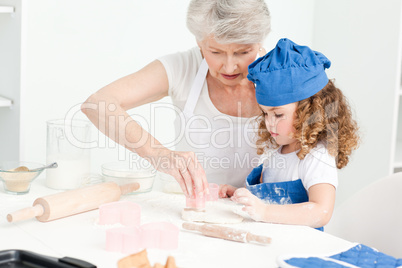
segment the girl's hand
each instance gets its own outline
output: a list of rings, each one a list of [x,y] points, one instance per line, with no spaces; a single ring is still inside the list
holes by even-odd
[[[209,193],[208,183],[206,177],[204,169],[198,161],[194,152],[181,152],[169,150],[165,148],[159,151],[155,157],[155,155],[149,158],[148,159],[153,166],[159,171],[166,173],[174,177],[179,184],[183,192],[187,197],[194,198],[194,195],[200,196],[204,196]]]
[[[225,198],[233,196],[233,195],[237,188],[233,186],[225,184],[224,185],[220,185],[219,192],[219,197],[221,198]]]
[[[266,210],[268,205],[264,203],[264,202],[254,195],[248,190],[245,188],[240,188],[236,190],[231,198],[234,202],[241,204],[245,205],[244,206],[242,210],[248,213],[251,218],[256,221],[264,221],[265,215]]]

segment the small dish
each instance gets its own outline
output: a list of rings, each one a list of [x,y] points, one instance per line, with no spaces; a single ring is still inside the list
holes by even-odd
[[[28,193],[30,189],[31,183],[37,177],[44,171],[45,165],[37,163],[30,162],[16,161],[7,161],[3,162],[0,162],[0,178],[3,182],[4,189],[6,193],[19,195]]]
[[[132,163],[124,162],[115,162],[102,164],[101,168],[103,177],[105,182],[111,181],[121,185],[137,182],[140,184],[140,189],[129,194],[143,193],[151,191],[153,186],[156,171],[149,163],[144,160],[139,162]]]

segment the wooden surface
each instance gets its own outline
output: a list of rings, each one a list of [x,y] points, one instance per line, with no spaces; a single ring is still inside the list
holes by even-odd
[[[210,224],[199,224],[187,222],[184,222],[182,225],[183,228],[187,230],[191,230],[200,232],[204,235],[217,238],[234,241],[246,243],[247,242],[257,242],[263,244],[267,244],[271,243],[271,238],[264,236],[252,234],[249,232],[243,230],[231,228],[230,227],[214,225]]]

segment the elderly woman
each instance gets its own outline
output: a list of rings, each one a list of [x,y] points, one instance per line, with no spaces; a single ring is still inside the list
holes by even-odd
[[[223,184],[242,186],[245,178],[253,168],[251,164],[257,157],[253,138],[253,125],[254,120],[261,112],[256,101],[254,84],[247,80],[248,66],[259,56],[263,55],[262,43],[270,31],[270,14],[264,0],[192,0],[189,5],[187,17],[187,26],[195,36],[198,46],[187,51],[162,57],[152,62],[137,72],[122,78],[106,86],[90,96],[82,106],[82,110],[97,127],[112,139],[150,161],[157,170],[171,175],[177,180],[186,196],[192,197],[196,194],[202,195],[208,191],[208,181]],[[166,96],[171,96],[174,105],[182,112],[175,122],[177,137],[176,151],[170,150],[163,146],[128,115],[127,110],[141,105],[159,100]],[[123,117],[126,124],[117,126],[108,123],[113,116],[118,123]],[[106,113],[99,112],[100,103],[105,103]]]

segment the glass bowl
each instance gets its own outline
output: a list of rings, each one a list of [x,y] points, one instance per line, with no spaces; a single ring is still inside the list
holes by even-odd
[[[3,182],[4,189],[6,193],[19,195],[28,193],[30,189],[31,183],[37,177],[43,172],[45,165],[37,163],[20,161],[6,161],[4,162],[0,162],[0,178]],[[30,171],[34,169],[38,169],[39,170]]]
[[[149,163],[144,160],[144,161],[132,163],[124,162],[115,162],[102,164],[101,168],[105,183],[111,181],[119,185],[122,185],[131,183],[136,182],[140,184],[140,189],[129,194],[134,194],[148,192],[152,190],[153,185],[156,171]]]
[[[159,178],[162,183],[162,191],[166,193],[181,194],[183,194],[183,192],[179,184],[175,179],[173,176],[160,172],[159,171],[158,176]]]

